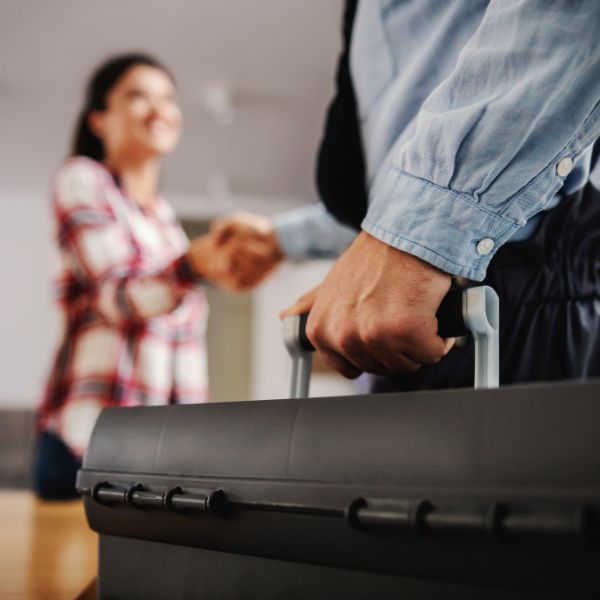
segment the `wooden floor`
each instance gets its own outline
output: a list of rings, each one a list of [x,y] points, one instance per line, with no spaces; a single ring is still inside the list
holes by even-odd
[[[4,491],[0,492],[0,596],[1,600],[24,599],[72,599],[80,597],[87,589],[86,598],[92,593],[97,570],[97,535],[88,528],[84,514],[82,502],[78,500],[65,502],[45,502],[38,500],[29,491]]]

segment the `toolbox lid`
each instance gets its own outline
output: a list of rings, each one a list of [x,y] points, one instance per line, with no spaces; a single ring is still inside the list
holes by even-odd
[[[306,399],[134,408],[107,408],[100,414],[82,468],[88,470],[214,477],[229,477],[360,483],[384,485],[420,486],[467,485],[587,486],[600,484],[600,382],[503,387],[495,390],[461,390]]]

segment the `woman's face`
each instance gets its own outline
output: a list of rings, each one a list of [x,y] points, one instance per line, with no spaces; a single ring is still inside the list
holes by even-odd
[[[174,84],[167,74],[153,66],[139,65],[129,69],[106,96],[106,110],[93,112],[90,116],[90,125],[93,131],[102,141],[107,159],[124,157],[140,159],[164,155],[174,149],[180,137],[182,118]]]

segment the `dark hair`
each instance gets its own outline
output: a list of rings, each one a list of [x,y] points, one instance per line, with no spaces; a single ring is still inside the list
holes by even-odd
[[[142,65],[154,67],[164,72],[174,83],[174,78],[168,69],[152,56],[142,53],[130,53],[112,57],[100,65],[93,74],[88,84],[83,108],[78,119],[73,140],[71,152],[72,156],[79,155],[88,157],[101,162],[105,157],[104,147],[101,141],[92,131],[89,124],[89,117],[92,112],[106,110],[106,98],[113,88],[129,69],[135,66]]]

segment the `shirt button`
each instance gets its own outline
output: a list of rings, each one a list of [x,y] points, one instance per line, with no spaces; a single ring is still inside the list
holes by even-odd
[[[573,167],[573,160],[569,157],[563,157],[558,163],[556,167],[556,173],[561,177],[566,177],[571,171]]]
[[[494,241],[490,238],[484,238],[478,242],[477,247],[477,253],[482,256],[488,255],[492,250],[494,246]]]

